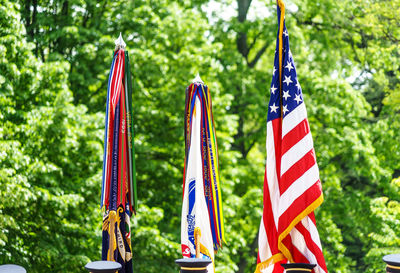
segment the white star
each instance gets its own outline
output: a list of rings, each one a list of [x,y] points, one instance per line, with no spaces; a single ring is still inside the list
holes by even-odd
[[[277,69],[274,67],[273,70],[273,77]]]
[[[284,105],[282,111],[283,111],[283,115],[284,114],[290,110],[287,109],[287,105]]]
[[[286,66],[284,67],[286,68],[290,71],[288,72],[292,71],[290,70],[294,68],[291,63],[291,62],[288,61]]]
[[[276,110],[280,107],[275,106],[275,102],[271,107],[270,105],[271,110],[271,114],[272,112],[277,113]]]
[[[274,87],[274,86],[273,84],[270,90],[272,94],[275,94],[275,91],[278,89]]]
[[[297,79],[296,80],[296,86],[298,90],[301,88],[301,87]]]
[[[288,34],[288,33],[286,29],[285,30],[283,33],[287,38]]]
[[[283,97],[286,101],[288,97],[292,97],[289,95],[289,91],[283,91]]]
[[[288,85],[293,82],[292,81],[292,79],[291,81],[290,76],[286,77],[288,76],[283,76],[286,78],[284,79],[286,80],[282,81]]]
[[[302,101],[301,96],[298,94],[296,94],[294,99],[297,103],[298,104]]]

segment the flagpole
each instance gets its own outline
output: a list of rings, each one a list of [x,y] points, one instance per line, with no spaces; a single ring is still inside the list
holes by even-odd
[[[132,94],[128,54],[126,50],[126,44],[122,37],[121,32],[115,42],[115,50],[113,53],[113,60],[111,68],[107,93],[106,128],[105,146],[103,172],[103,180],[105,180],[102,195],[102,203],[106,210],[103,220],[102,231],[102,260],[115,262],[124,269],[120,272],[127,273],[132,272],[132,252],[129,220],[132,213],[136,208],[135,176],[134,167],[133,133],[132,126]],[[86,268],[92,272],[116,272],[116,268],[107,268],[111,264],[103,263],[96,263],[94,268]],[[110,271],[105,271],[102,269],[110,269]]]
[[[178,259],[176,262],[181,265],[181,272],[206,272],[215,273],[214,260],[214,251],[221,247],[224,240],[224,232],[221,193],[218,166],[218,155],[216,133],[212,110],[211,94],[207,85],[205,85],[198,72],[191,84],[186,88],[185,111],[185,159],[184,170],[181,231],[181,238],[182,256],[186,258],[182,260],[183,264]],[[206,266],[199,266],[196,261],[207,262]]]
[[[285,16],[285,5],[283,1],[281,0],[277,0],[277,4],[279,8],[280,12],[279,32],[279,85],[280,99],[280,103],[281,119],[283,119],[283,110],[282,91],[282,63],[283,39],[283,32]]]

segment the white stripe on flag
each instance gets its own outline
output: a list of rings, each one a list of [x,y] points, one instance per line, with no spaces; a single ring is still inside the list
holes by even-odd
[[[274,135],[272,121],[267,122],[267,160],[266,164],[267,168],[266,169],[268,185],[270,196],[272,211],[273,212],[276,229],[278,229],[278,217],[279,217],[278,213],[280,193],[276,169],[275,148],[274,139]]]
[[[281,160],[281,175],[282,175],[292,166],[297,162],[311,150],[313,149],[313,142],[312,138],[311,133],[309,133],[305,136],[288,150],[285,154],[282,155]]]
[[[264,217],[262,217],[260,225],[258,241],[259,249],[259,256],[261,261],[264,261],[271,257],[272,255],[269,245],[268,239],[265,228]]]
[[[317,164],[314,164],[311,168],[306,171],[303,175],[294,182],[291,185],[281,196],[279,204],[279,217],[288,209],[293,202],[318,181],[319,177],[319,173]]]
[[[310,264],[314,264],[318,265],[314,268],[315,273],[326,273],[319,265],[315,256],[313,252],[307,247],[304,236],[294,227],[290,233],[292,240],[293,245],[307,258]]]
[[[320,240],[318,231],[316,226],[312,220],[308,217],[308,216],[301,220],[304,227],[308,230],[309,230],[311,237],[314,242],[319,248],[322,252],[322,246]]]
[[[282,138],[288,133],[302,121],[307,118],[307,112],[305,106],[303,102],[296,107],[296,108],[283,118],[282,131]]]

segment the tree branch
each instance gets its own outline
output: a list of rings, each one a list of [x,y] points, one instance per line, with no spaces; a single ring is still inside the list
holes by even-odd
[[[263,32],[260,32],[254,37],[252,42],[248,48],[249,51],[253,48],[257,40],[261,35]]]
[[[248,67],[253,68],[259,60],[263,54],[266,50],[268,46],[268,43],[265,43],[263,47],[259,50],[253,60],[249,63],[248,62]]]
[[[238,31],[237,46],[238,50],[247,61],[249,50],[247,43],[247,33],[240,31],[239,33]],[[238,20],[241,24],[242,23],[246,21],[248,11],[252,0],[239,0],[237,1],[238,5]]]
[[[241,23],[245,21],[247,17],[247,15],[250,5],[252,1],[253,0],[239,0],[237,1],[238,5],[238,19]]]

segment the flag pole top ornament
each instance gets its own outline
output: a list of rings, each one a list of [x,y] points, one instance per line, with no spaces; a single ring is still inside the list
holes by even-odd
[[[195,78],[193,79],[193,83],[202,84],[204,85],[204,83],[200,77],[199,73],[197,73]]]
[[[115,50],[124,49],[126,48],[126,44],[123,39],[122,36],[121,31],[119,35],[119,36],[115,41]]]

